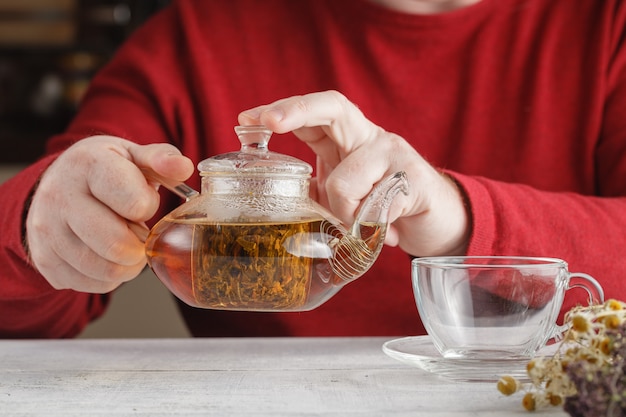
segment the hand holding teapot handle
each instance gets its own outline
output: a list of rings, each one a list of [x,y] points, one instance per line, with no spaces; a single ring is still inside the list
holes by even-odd
[[[96,293],[108,292],[139,274],[146,264],[143,241],[149,232],[144,223],[154,215],[159,205],[159,195],[156,190],[156,184],[149,184],[139,167],[149,168],[163,177],[178,181],[185,181],[194,171],[193,163],[170,144],[139,145],[113,136],[94,136],[79,141],[63,152],[45,171],[33,195],[26,221],[26,242],[32,264],[43,275],[53,288]]]
[[[392,206],[389,215],[390,227],[387,233],[386,244],[398,245],[408,253],[417,256],[428,256],[464,254],[469,240],[470,222],[465,206],[463,194],[454,181],[434,168],[403,138],[387,131],[368,120],[358,107],[337,91],[327,91],[287,98],[253,108],[239,114],[239,123],[243,125],[262,124],[277,133],[292,132],[317,154],[317,177],[312,184],[312,197],[328,208],[343,222],[350,225],[360,204],[378,182],[394,172],[405,171],[412,189],[408,196],[399,196]]]

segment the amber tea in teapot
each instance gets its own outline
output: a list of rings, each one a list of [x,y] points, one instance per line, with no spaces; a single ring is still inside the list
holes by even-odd
[[[198,193],[181,184],[174,185],[163,182],[169,189],[186,198],[187,202],[168,214],[153,227],[146,241],[146,252],[149,264],[159,279],[180,299],[193,306],[212,309],[262,311],[306,311],[317,307],[334,295],[347,283],[359,277],[369,269],[382,249],[387,223],[387,214],[392,200],[399,191],[407,192],[406,176],[402,172],[392,175],[377,185],[364,202],[353,225],[347,228],[309,197],[311,166],[297,159],[268,151],[267,146],[271,132],[262,126],[236,127],[242,146],[241,151],[216,156],[201,162],[198,166],[202,177],[202,192]]]
[[[334,273],[325,249],[320,254],[320,246],[314,242],[325,233],[322,229],[324,220],[274,224],[267,223],[251,224],[247,223],[229,224],[199,224],[195,222],[175,220],[164,222],[163,227],[192,242],[190,248],[169,247],[163,242],[155,244],[149,255],[154,259],[151,266],[160,276],[167,277],[169,282],[180,291],[188,291],[196,306],[205,308],[265,311],[284,310],[299,310],[308,305],[319,305],[335,293],[327,291],[326,285],[318,285],[318,280],[325,284],[334,284],[337,290],[344,284],[343,279]],[[378,241],[381,228],[374,225],[361,227],[363,236],[367,234]],[[325,239],[329,240],[341,238],[339,231],[335,228]],[[168,256],[160,257],[158,252],[167,252]],[[179,262],[182,258],[192,262]]]

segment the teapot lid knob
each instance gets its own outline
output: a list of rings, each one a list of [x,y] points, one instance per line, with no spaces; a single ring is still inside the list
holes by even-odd
[[[261,125],[253,125],[251,126],[235,126],[234,129],[242,145],[242,150],[244,151],[251,148],[260,150],[268,148],[268,144],[272,134],[272,131]]]

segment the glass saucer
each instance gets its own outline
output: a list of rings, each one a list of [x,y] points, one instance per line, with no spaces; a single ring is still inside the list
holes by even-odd
[[[433,344],[430,336],[413,336],[388,341],[383,344],[382,350],[389,356],[399,361],[422,369],[428,372],[442,376],[446,378],[458,381],[491,382],[497,382],[501,376],[510,375],[521,381],[528,381],[526,366],[530,359],[495,359],[491,360],[451,359],[442,357]],[[536,356],[552,355],[556,350],[558,345],[551,345],[540,350]]]

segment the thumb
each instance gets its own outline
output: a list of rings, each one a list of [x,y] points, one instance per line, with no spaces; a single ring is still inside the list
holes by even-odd
[[[186,180],[193,174],[195,169],[192,161],[187,157],[182,155],[180,151],[175,147],[169,144],[163,144],[158,144],[140,145],[134,144],[130,144],[128,150],[130,158],[142,171],[147,178],[154,180],[165,185],[173,185]]]

